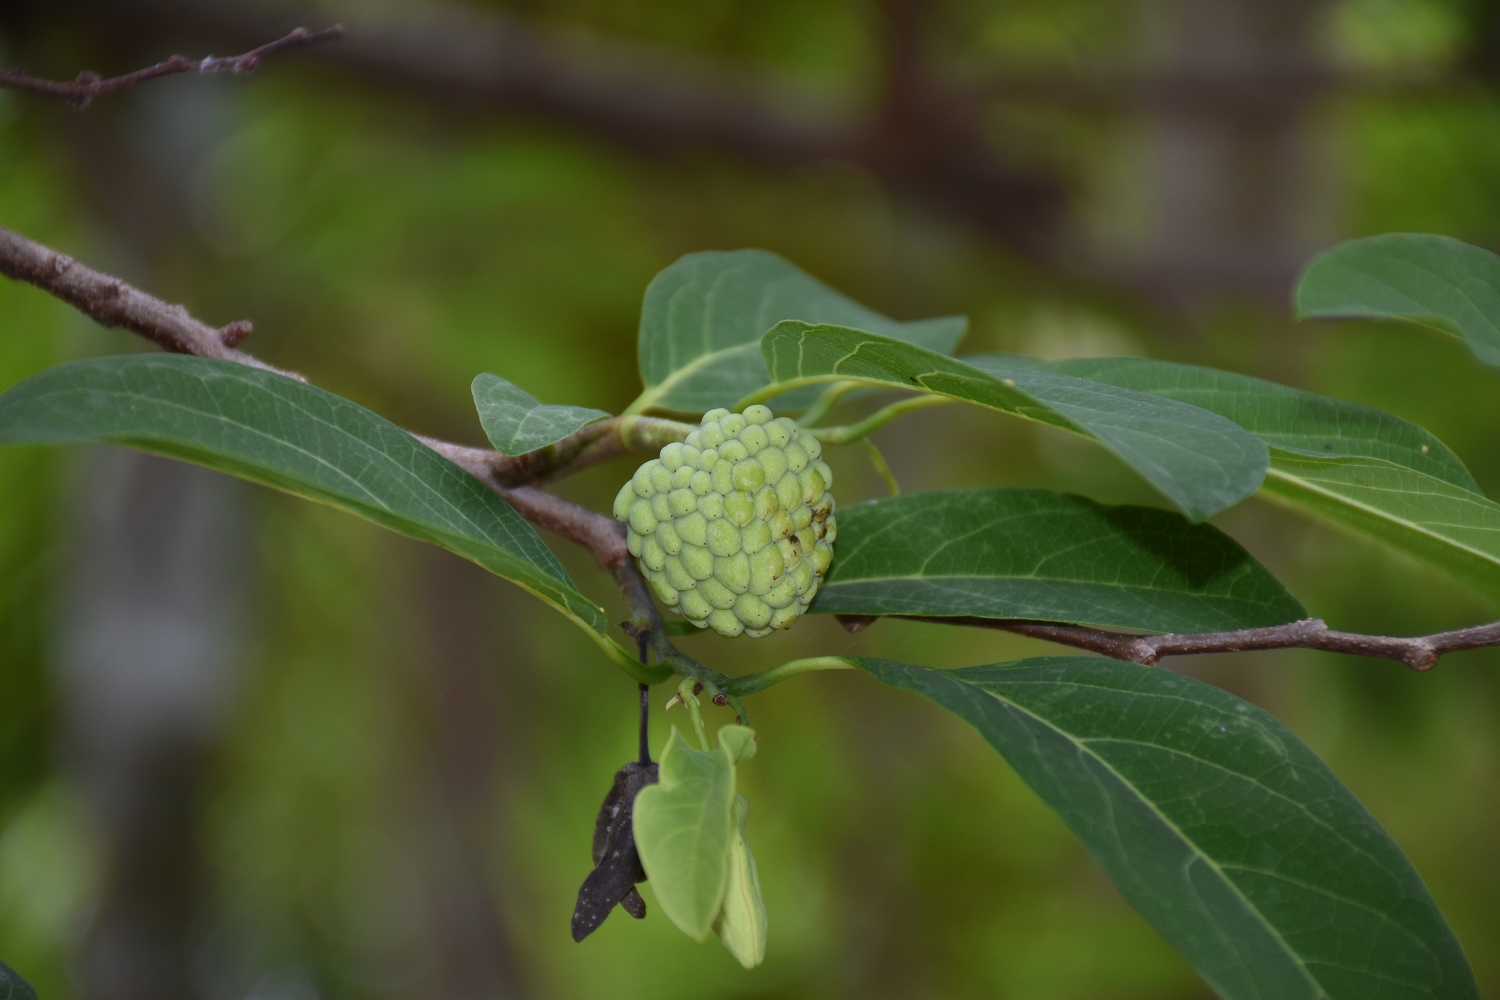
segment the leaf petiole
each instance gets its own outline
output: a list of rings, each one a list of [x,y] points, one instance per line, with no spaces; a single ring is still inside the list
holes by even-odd
[[[886,483],[892,496],[900,495],[899,485],[888,463],[879,449],[870,438],[866,437],[860,440],[868,453],[872,463]]]
[[[800,674],[818,671],[855,669],[855,664],[844,657],[824,656],[789,661],[762,672],[737,678],[730,682],[724,690],[732,697],[757,693]]]
[[[702,750],[706,752],[711,749],[705,727],[698,698],[698,691],[702,689],[701,683],[685,676],[678,686],[676,697],[667,703],[669,709],[673,703],[681,701],[689,712],[693,727]]]
[[[812,428],[807,431],[825,445],[841,445],[853,443],[861,440],[874,431],[899,416],[917,409],[955,402],[953,398],[932,394],[923,394],[903,399],[887,406],[854,424],[825,428]]]
[[[829,413],[842,397],[860,386],[859,382],[837,382],[832,384],[817,398],[813,404],[799,419],[798,423],[805,428],[812,428]]]

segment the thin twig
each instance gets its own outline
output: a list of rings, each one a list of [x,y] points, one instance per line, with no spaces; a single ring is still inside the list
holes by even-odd
[[[445,114],[529,114],[654,158],[705,149],[774,169],[795,169],[828,162],[854,162],[902,191],[1016,248],[1040,256],[1052,245],[1064,217],[1069,188],[1057,176],[1015,167],[979,114],[968,116],[967,127],[932,128],[953,118],[945,112],[964,96],[934,93],[921,113],[897,119],[813,90],[788,87],[777,75],[730,71],[668,47],[591,37],[575,30],[559,32],[488,5],[453,3],[359,4],[359,24],[344,43],[319,51],[316,57],[359,74],[377,86],[430,101]],[[118,24],[197,32],[245,47],[261,38],[268,5],[197,0],[118,0],[95,8]]]
[[[1431,669],[1442,655],[1459,651],[1500,646],[1500,622],[1416,637],[1390,637],[1333,631],[1320,619],[1307,619],[1272,627],[1212,633],[1131,635],[1081,626],[1041,622],[963,617],[891,616],[939,624],[960,625],[997,629],[1096,652],[1117,659],[1151,665],[1168,656],[1295,648],[1315,649],[1398,661],[1419,672]],[[836,616],[850,632],[860,631],[876,619],[866,616]]]
[[[301,375],[275,368],[235,348],[253,329],[249,321],[240,321],[221,328],[210,327],[191,316],[183,306],[169,304],[144,293],[124,281],[89,268],[62,254],[0,226],[0,272],[14,279],[26,281],[65,301],[106,327],[123,327],[146,338],[169,352],[232,361],[305,381]]]
[[[149,67],[116,77],[104,78],[92,71],[83,71],[71,82],[53,81],[32,77],[17,67],[0,71],[0,86],[66,101],[80,111],[86,109],[95,98],[163,76],[187,73],[248,72],[254,70],[262,59],[289,49],[335,40],[343,35],[343,25],[334,26],[314,33],[300,27],[284,37],[237,56],[192,59],[178,54]]]

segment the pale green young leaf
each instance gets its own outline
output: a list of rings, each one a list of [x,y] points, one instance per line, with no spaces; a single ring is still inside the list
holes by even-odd
[[[1271,626],[1301,619],[1306,611],[1286,589],[1239,545],[1211,525],[1194,525],[1172,512],[1133,506],[1109,507],[1066,494],[1017,488],[919,492],[841,508],[836,558],[810,610],[821,613],[1027,619],[1164,632],[1207,632]]]
[[[728,863],[725,897],[713,929],[727,950],[746,968],[753,968],[763,962],[768,936],[768,919],[760,887],[756,864],[745,837],[745,826],[748,814],[748,800],[742,795],[736,794],[734,811],[734,829]]]
[[[1382,411],[1232,373],[1141,359],[1087,359],[1034,365],[1187,402],[1230,418],[1270,444],[1270,464],[1264,488],[1268,495],[1438,567],[1492,599],[1500,599],[1500,506],[1482,495],[1468,470],[1447,446],[1424,429]]]
[[[98,442],[126,445],[203,465],[346,510],[397,532],[444,547],[524,587],[585,629],[616,663],[642,680],[660,681],[659,672],[642,671],[633,657],[606,636],[610,625],[602,609],[584,596],[530,525],[482,483],[387,420],[342,397],[280,375],[229,362],[167,354],[139,354],[99,358],[62,365],[30,377],[0,394],[0,442],[52,444]]]
[[[1500,255],[1449,237],[1431,234],[1393,233],[1349,241],[1315,256],[1302,275],[1296,293],[1297,315],[1304,319],[1357,318],[1409,321],[1466,339],[1478,359],[1493,367],[1500,367]]]
[[[948,354],[956,347],[968,324],[963,316],[900,323],[867,308],[808,275],[783,258],[761,249],[706,251],[686,255],[656,276],[648,287],[643,304],[638,345],[639,368],[645,390],[627,412],[657,410],[697,415],[716,407],[726,407],[769,381],[759,346],[761,337],[780,321],[796,319],[812,323],[833,323],[883,334]],[[805,398],[779,401],[778,407],[796,409],[807,404]]]
[[[554,444],[586,425],[611,415],[605,411],[573,406],[543,404],[521,389],[503,378],[485,373],[473,379],[471,390],[483,429],[496,450],[508,456],[516,456]]]
[[[636,846],[653,893],[664,912],[683,932],[698,941],[707,940],[724,898],[732,833],[732,807],[735,793],[734,767],[729,750],[722,745],[713,751],[694,750],[674,727],[659,762],[659,783],[643,788],[634,802],[633,827]]]
[[[969,722],[1072,829],[1130,902],[1187,958],[1224,1000],[1478,1000],[1477,984],[1460,946],[1408,859],[1316,754],[1264,711],[1220,689],[1166,670],[1097,658],[1049,657],[954,671],[936,671],[873,658],[850,661],[886,683],[921,694]]]
[[[1266,445],[1226,418],[1191,405],[1086,379],[1041,370],[1026,364],[992,365],[990,371],[914,345],[848,328],[788,322],[777,325],[761,343],[775,385],[759,394],[825,381],[853,381],[888,387],[928,391],[1052,425],[1095,439],[1134,469],[1189,518],[1199,522],[1237,503],[1260,488],[1267,465]]]
[[[753,757],[756,752],[756,735],[753,729],[739,725],[721,727],[717,735],[719,745],[726,748],[733,762],[737,763],[741,760]]]

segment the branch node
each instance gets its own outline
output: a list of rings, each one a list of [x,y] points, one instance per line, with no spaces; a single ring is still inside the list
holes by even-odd
[[[230,323],[218,331],[220,340],[226,348],[234,349],[254,332],[253,322],[249,320],[241,320]]]

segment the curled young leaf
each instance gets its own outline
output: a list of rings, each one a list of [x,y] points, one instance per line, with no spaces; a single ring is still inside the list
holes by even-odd
[[[764,960],[768,931],[768,919],[760,888],[755,861],[748,847],[744,832],[748,811],[748,801],[744,796],[736,794],[734,817],[735,827],[729,855],[725,897],[714,930],[727,950],[746,968],[753,968]]]

